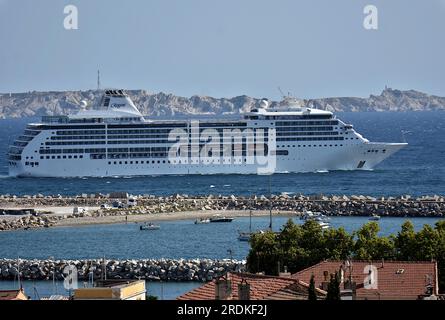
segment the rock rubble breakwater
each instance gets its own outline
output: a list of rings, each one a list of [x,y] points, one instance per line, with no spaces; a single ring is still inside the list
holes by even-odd
[[[228,272],[238,272],[245,271],[245,261],[232,260],[226,259],[221,260],[203,259],[145,259],[123,260],[105,260],[101,259],[79,260],[46,260],[0,259],[0,280],[16,280],[20,272],[20,279],[25,280],[52,280],[54,275],[55,280],[63,280],[67,275],[66,267],[71,266],[76,266],[79,281],[87,281],[93,279],[101,279],[103,274],[107,279],[140,279],[152,281],[209,281],[218,277]]]

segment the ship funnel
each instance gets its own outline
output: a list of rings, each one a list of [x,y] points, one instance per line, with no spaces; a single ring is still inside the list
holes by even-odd
[[[130,97],[126,94],[124,90],[105,90],[105,92],[101,102],[101,107],[105,107],[108,110],[113,111],[124,112],[133,114],[137,116],[143,116],[136,107]]]

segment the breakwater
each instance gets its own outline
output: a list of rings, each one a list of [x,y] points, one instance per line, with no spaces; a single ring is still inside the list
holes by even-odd
[[[186,195],[175,195],[167,197],[158,197],[147,195],[134,197],[137,201],[137,207],[124,209],[127,213],[155,213],[206,210],[260,210],[291,211],[301,212],[305,210],[318,211],[328,215],[365,216],[373,214],[379,214],[385,216],[417,216],[442,217],[445,213],[445,197],[439,195],[416,197],[407,196],[377,198],[363,195],[341,196],[321,196],[290,195],[282,194],[269,197],[263,195],[250,197],[213,195],[197,197],[190,197]],[[37,195],[20,197],[8,195],[0,195],[0,207],[14,206],[18,207],[55,206],[100,206],[104,204],[110,204],[116,200],[125,201],[128,196],[122,195],[118,198],[112,195],[94,194],[88,195],[84,194],[76,197],[50,196]],[[119,210],[101,210],[106,211],[119,213]]]
[[[108,208],[112,203],[118,201],[125,204],[129,195],[121,193],[105,195],[101,194],[81,195],[76,197],[50,196],[39,195],[18,197],[9,195],[0,195],[0,207],[46,208],[41,212],[37,210],[33,215],[28,215],[15,220],[7,219],[0,220],[0,231],[28,228],[51,227],[63,219],[90,217],[138,215],[156,215],[175,212],[236,211],[259,211],[272,210],[274,214],[283,213],[292,213],[298,215],[305,211],[320,212],[328,216],[370,216],[374,214],[384,217],[445,217],[445,197],[437,195],[432,196],[412,197],[408,195],[399,197],[377,198],[363,195],[341,196],[318,196],[290,195],[284,194],[267,197],[263,195],[250,197],[213,195],[197,197],[190,197],[186,195],[175,195],[167,197],[143,196],[132,196],[136,201],[137,205],[133,207],[113,208]],[[107,204],[107,208],[103,208],[60,215],[49,213],[52,207],[99,207]],[[21,212],[28,212],[24,208]]]
[[[63,280],[66,275],[64,269],[68,266],[75,266],[78,271],[78,280],[83,281],[87,281],[92,279],[101,279],[103,274],[107,279],[141,279],[155,281],[209,281],[218,277],[229,271],[234,272],[245,271],[245,261],[232,260],[192,259],[187,260],[181,259],[176,260],[170,259],[150,259],[128,260],[105,260],[101,259],[77,260],[36,260],[0,259],[0,280],[13,280],[18,278],[19,272],[21,280],[52,280],[54,275],[55,280]],[[102,270],[106,270],[105,274]]]

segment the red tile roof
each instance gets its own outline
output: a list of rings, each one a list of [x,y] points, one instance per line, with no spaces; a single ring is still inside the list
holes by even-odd
[[[228,273],[227,278],[231,280],[232,292],[231,296],[227,299],[238,300],[238,286],[244,279],[250,286],[250,300],[263,300],[267,299],[282,300],[292,300],[307,296],[306,292],[309,285],[298,280],[290,278],[244,273]],[[215,300],[215,284],[216,280],[214,280],[184,294],[177,298],[179,300]],[[326,292],[322,290],[317,290],[317,293],[321,296],[326,295]]]
[[[16,289],[18,290],[0,290],[0,300],[28,300],[28,298],[21,289]]]
[[[357,285],[357,299],[417,299],[419,295],[425,294],[426,288],[428,284],[432,285],[434,294],[438,295],[437,266],[436,262],[416,262],[394,261],[351,261],[352,269],[352,279]],[[292,275],[293,278],[308,282],[313,274],[315,277],[316,288],[320,288],[324,279],[324,272],[327,271],[329,275],[339,271],[344,261],[324,261]],[[365,289],[364,283],[369,274],[364,270],[367,265],[373,265],[377,271],[376,289]],[[349,277],[350,271],[345,267],[344,276],[345,280]]]

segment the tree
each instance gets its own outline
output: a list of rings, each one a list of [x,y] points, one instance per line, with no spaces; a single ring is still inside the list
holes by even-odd
[[[339,300],[341,299],[340,294],[340,281],[338,272],[335,272],[335,274],[331,274],[330,283],[329,281],[327,293],[326,300]]]
[[[340,227],[339,229],[329,229],[323,232],[323,236],[324,240],[323,241],[324,259],[340,260],[344,260],[348,258],[351,254],[353,249],[354,243],[353,236],[346,232],[344,228]]]
[[[438,252],[440,241],[440,235],[437,229],[425,224],[421,230],[415,234],[415,242],[416,246],[414,259],[420,261],[429,261],[434,260],[438,258]]]
[[[312,275],[310,280],[308,292],[308,300],[312,301],[316,301],[317,299],[316,289],[315,284],[315,279],[314,275]]]
[[[368,260],[393,259],[395,254],[395,250],[394,243],[392,239],[387,237],[379,237],[378,234],[379,230],[379,226],[377,222],[370,222],[363,225],[355,234],[357,238],[354,248],[355,254],[356,259],[364,260]]]
[[[401,225],[401,230],[394,239],[394,243],[396,252],[396,258],[400,260],[406,260],[404,261],[414,260],[416,255],[416,233],[414,230],[414,226],[411,221],[407,220]]]
[[[250,240],[251,249],[249,252],[247,259],[247,263],[249,271],[253,273],[262,272],[272,275],[276,275],[277,273],[276,263],[280,257],[278,253],[279,252],[279,248],[276,234],[271,231],[266,231],[265,233],[261,234],[258,233],[253,235]]]
[[[436,223],[435,226],[438,236],[437,260],[438,266],[438,271],[439,289],[440,287],[442,293],[444,293],[445,291],[445,221],[443,220]]]

